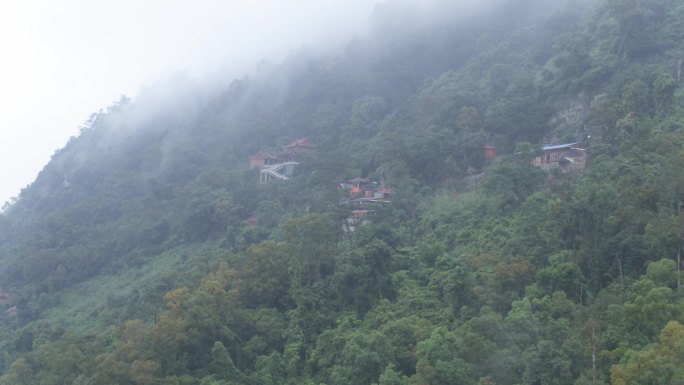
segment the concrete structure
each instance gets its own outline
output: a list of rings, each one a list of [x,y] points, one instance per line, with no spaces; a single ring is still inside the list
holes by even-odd
[[[315,153],[317,149],[316,145],[312,143],[306,138],[302,138],[282,147],[280,152],[275,153],[263,152],[259,152],[249,157],[250,169],[260,168],[260,182],[264,183],[274,179],[289,180],[294,174],[294,167],[299,164],[296,160],[297,154]]]

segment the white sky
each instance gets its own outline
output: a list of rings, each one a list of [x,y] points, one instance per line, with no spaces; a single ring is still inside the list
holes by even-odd
[[[166,78],[175,71],[186,71],[192,77],[202,78],[227,73],[237,77],[253,69],[254,63],[264,58],[277,63],[290,50],[319,44],[323,41],[362,32],[377,0],[0,0],[0,205],[33,181],[54,152],[65,145],[69,137],[77,135],[79,127],[90,115],[118,100],[122,94],[135,98],[141,88]]]

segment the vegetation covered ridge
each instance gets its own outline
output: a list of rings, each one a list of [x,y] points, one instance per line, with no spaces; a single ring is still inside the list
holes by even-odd
[[[383,385],[464,384],[655,384],[684,382],[684,292],[680,267],[684,231],[684,93],[681,86],[684,45],[684,5],[673,0],[499,1],[472,15],[443,2],[431,12],[408,2],[390,1],[377,7],[371,35],[357,39],[335,54],[300,52],[254,76],[236,80],[227,89],[207,90],[185,83],[149,91],[134,101],[125,98],[93,118],[45,167],[34,183],[0,214],[0,384],[176,384],[180,385],[369,384]],[[262,178],[263,169],[288,163],[291,169],[272,169],[286,177]],[[304,137],[311,151],[291,150]]]

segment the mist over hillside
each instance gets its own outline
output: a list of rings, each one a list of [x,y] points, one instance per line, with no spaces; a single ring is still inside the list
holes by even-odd
[[[681,82],[684,6],[668,0],[417,2],[395,0],[376,6],[368,34],[354,38],[341,47],[301,48],[279,63],[260,62],[258,71],[229,83],[198,81],[179,75],[92,115],[78,136],[57,152],[31,185],[0,216],[0,385],[9,384],[538,384],[677,383],[684,375],[680,368],[684,315],[681,285],[682,167],[684,135]]]
[[[18,195],[20,189],[32,182],[55,150],[65,145],[69,137],[77,135],[80,126],[89,115],[117,100],[122,93],[137,100],[140,89],[161,81],[177,71],[183,71],[199,81],[224,87],[237,77],[256,72],[255,64],[263,59],[279,63],[291,51],[303,46],[336,51],[352,36],[365,34],[371,13],[378,0],[336,0],[321,2],[310,0],[291,0],[285,3],[272,0],[242,3],[238,1],[203,0],[201,6],[189,0],[173,0],[141,4],[134,0],[121,0],[115,3],[93,3],[86,0],[28,0],[7,4],[0,16],[0,42],[8,59],[0,62],[0,83],[4,84],[0,97],[0,170],[4,178],[0,188],[0,204]]]

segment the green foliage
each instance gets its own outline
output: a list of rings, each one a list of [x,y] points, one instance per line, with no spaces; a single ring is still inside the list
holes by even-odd
[[[517,165],[509,163],[503,163],[490,170],[482,185],[482,192],[495,199],[498,211],[502,213],[509,212],[517,207],[524,202],[527,197],[533,193],[542,182],[545,175],[540,169],[529,165]]]
[[[266,306],[271,307],[286,308],[290,301],[288,294],[289,288],[289,267],[290,259],[285,245],[276,243],[272,241],[266,241],[251,247],[248,251],[248,255],[241,269],[241,273],[234,284],[243,304],[248,307]]]
[[[335,264],[333,256],[334,248],[337,241],[338,225],[330,216],[321,214],[310,214],[306,216],[288,221],[283,227],[287,244],[291,248],[290,253],[294,256],[293,263],[293,270],[298,277],[302,285],[309,286],[324,277],[332,273]]]
[[[379,5],[370,37],[357,39],[337,54],[296,53],[280,65],[197,99],[194,90],[174,108],[150,112],[153,94],[119,103],[93,117],[79,135],[56,153],[36,180],[0,216],[0,384],[378,384],[502,384],[675,383],[681,380],[681,324],[684,320],[681,280],[684,191],[684,113],[680,86],[684,7],[671,0],[606,0],[598,3],[543,0],[502,3],[481,14],[467,16],[440,6],[434,19],[405,1]],[[319,146],[316,154],[299,154],[293,179],[259,184],[258,170],[249,170],[247,158],[258,151],[280,152],[280,146],[304,136]],[[354,202],[369,211],[368,220],[350,232],[344,224],[351,210],[340,203],[339,180],[365,176],[391,190],[389,202]],[[547,172],[530,164],[544,143],[568,141],[586,144],[587,169]],[[496,145],[499,158],[483,158],[483,145]]]
[[[221,341],[216,341],[211,350],[211,359],[210,368],[212,372],[216,374],[218,378],[230,381],[235,381],[240,378],[240,374],[238,370],[235,366],[228,352]]]
[[[684,329],[678,321],[670,321],[662,330],[657,343],[649,345],[640,350],[628,352],[622,362],[611,367],[612,385],[675,383],[684,381],[684,373],[679,364],[684,356],[683,346],[684,338]]]

